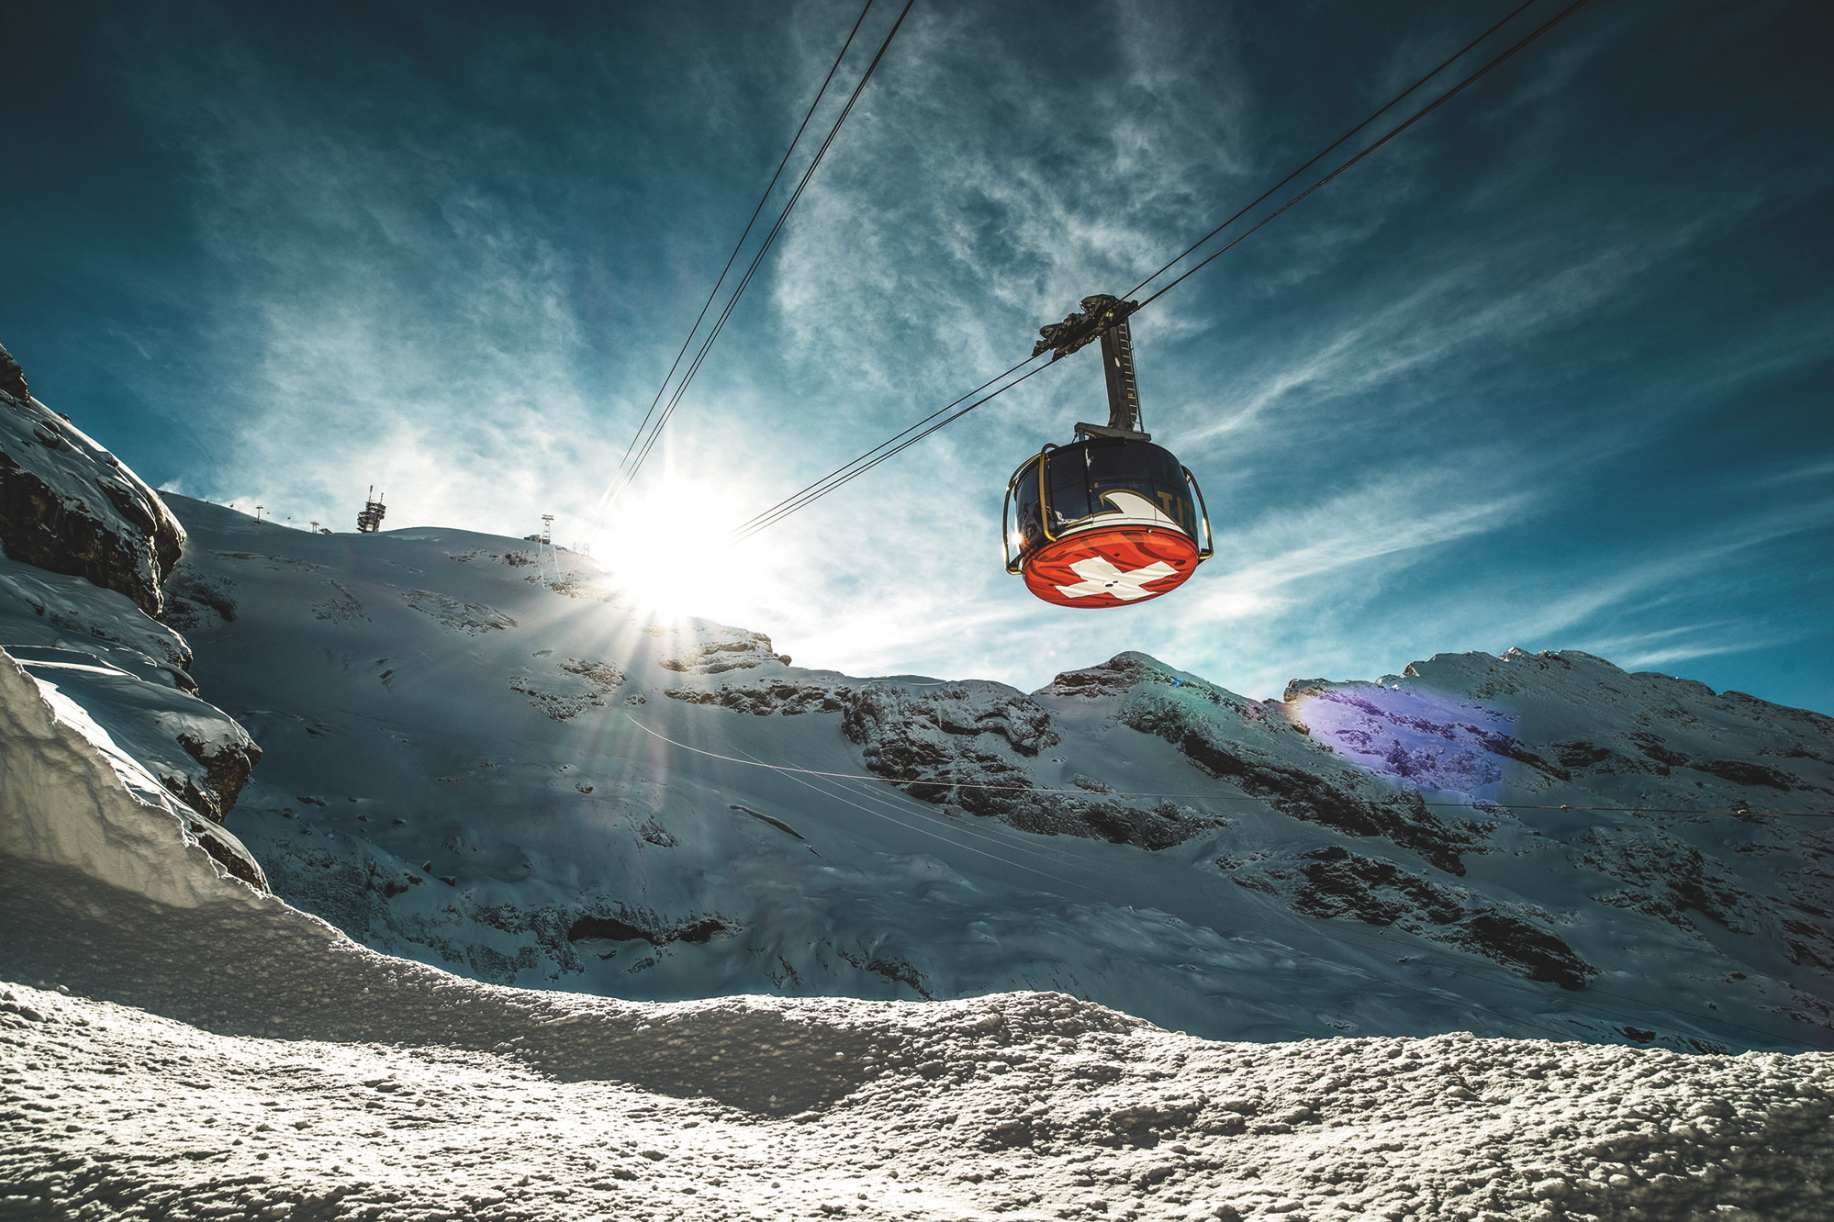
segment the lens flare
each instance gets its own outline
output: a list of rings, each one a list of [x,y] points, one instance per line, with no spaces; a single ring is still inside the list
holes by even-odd
[[[1398,686],[1362,684],[1320,690],[1302,700],[1297,712],[1314,737],[1369,771],[1412,787],[1480,801],[1494,799],[1504,781],[1513,745],[1514,719],[1504,711],[1471,701]]]
[[[746,610],[744,585],[734,581],[736,559],[722,544],[733,524],[744,519],[743,507],[754,502],[743,489],[728,488],[716,491],[705,485],[691,484],[670,474],[658,485],[623,497],[614,509],[595,545],[595,556],[619,586],[631,595],[640,609],[659,619],[742,617]],[[768,543],[748,543],[743,567],[769,566]]]

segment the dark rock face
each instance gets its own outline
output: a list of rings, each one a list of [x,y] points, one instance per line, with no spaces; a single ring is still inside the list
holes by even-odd
[[[1595,897],[1598,902],[1655,917],[1684,932],[1698,936],[1687,914],[1696,913],[1737,934],[1755,934],[1762,926],[1762,915],[1752,897],[1740,888],[1727,867],[1705,856],[1700,850],[1654,827],[1635,830],[1616,829],[1608,835],[1595,831],[1578,837],[1579,863],[1619,880],[1622,888]]]
[[[184,535],[176,519],[155,493],[102,447],[26,393],[24,377],[9,356],[0,365],[0,542],[9,558],[53,572],[84,577],[95,585],[125,594],[150,615],[158,616],[164,606],[160,585],[178,559]]]
[[[1371,925],[1394,926],[1421,937],[1481,954],[1528,978],[1575,992],[1599,971],[1581,959],[1564,941],[1521,916],[1475,905],[1464,889],[1439,884],[1388,862],[1356,854],[1336,845],[1307,852],[1294,861],[1260,869],[1230,871],[1238,885],[1284,897],[1295,911],[1325,919],[1349,917]]]
[[[1210,825],[1194,810],[1165,801],[1139,804],[1039,789],[1015,757],[1032,758],[1062,741],[1047,711],[1032,698],[998,684],[974,681],[944,685],[920,694],[878,683],[853,693],[842,719],[842,733],[863,747],[862,756],[869,770],[899,782],[912,797],[1003,821],[1020,830],[1037,834],[1074,835],[1157,851],[1181,843]]]
[[[717,706],[753,715],[796,715],[814,712],[839,712],[845,710],[853,689],[843,686],[786,681],[733,686],[724,683],[717,689],[678,687],[665,689],[664,696],[686,703]]]
[[[178,744],[204,768],[209,782],[200,788],[190,776],[185,779],[185,791],[177,795],[220,826],[242,791],[254,766],[262,756],[262,749],[251,740],[239,740],[216,744],[208,743],[195,735],[180,733],[177,737]]]
[[[200,700],[187,673],[192,651],[171,625],[154,622],[168,606],[164,583],[179,561],[185,532],[161,499],[103,447],[29,395],[19,366],[0,348],[0,541],[6,552],[0,584],[30,615],[0,605],[0,642],[28,669],[77,702],[112,739],[200,817],[221,826],[262,751],[232,718]],[[262,888],[260,871],[238,855],[226,838],[200,823],[193,834],[237,877]],[[221,606],[223,619],[234,618],[233,600],[200,582],[195,603],[172,602],[174,609]]]
[[[853,742],[868,745],[868,759],[879,758],[891,769],[910,764],[940,762],[947,753],[942,736],[969,737],[993,733],[1021,756],[1033,757],[1061,740],[1051,727],[1049,714],[1031,698],[999,684],[972,681],[944,685],[930,693],[915,695],[878,683],[859,690],[842,720],[842,732]]]
[[[619,916],[582,914],[567,927],[566,940],[570,943],[589,941],[629,942],[641,941],[660,947],[677,941],[702,946],[715,937],[740,932],[739,926],[718,916],[672,922],[659,918],[656,913],[619,908]]]
[[[162,618],[165,623],[181,632],[190,632],[232,622],[238,617],[233,586],[227,578],[209,576],[181,559],[161,586],[166,605]]]
[[[977,693],[991,698],[975,702],[965,685],[949,685],[930,694],[916,695],[875,685],[851,695],[840,728],[849,741],[861,746],[866,768],[884,777],[909,783],[904,790],[921,800],[939,804],[952,803],[972,813],[990,817],[1010,810],[1033,785],[1025,771],[1011,757],[1014,753],[1034,757],[1042,746],[1056,743],[1046,712],[1017,692]],[[994,688],[998,685],[976,684],[976,688]]]
[[[839,712],[841,734],[862,748],[863,764],[873,773],[898,783],[912,797],[982,817],[997,818],[1020,830],[1044,835],[1071,835],[1156,850],[1181,843],[1210,825],[1196,811],[1166,801],[1134,803],[1102,796],[1102,783],[1086,777],[1077,782],[1082,792],[1066,793],[1038,788],[1024,765],[1061,741],[1048,712],[1031,697],[997,683],[970,681],[911,690],[892,682],[859,685],[788,680],[721,685],[716,689],[683,686],[664,690],[668,698],[760,716]]]
[[[29,401],[30,396],[26,380],[20,365],[4,347],[0,345],[0,392],[21,403]]]
[[[222,864],[229,874],[261,893],[269,893],[269,885],[258,865],[243,850],[210,833],[208,829],[200,825],[193,825],[192,830],[198,842],[213,859]]]

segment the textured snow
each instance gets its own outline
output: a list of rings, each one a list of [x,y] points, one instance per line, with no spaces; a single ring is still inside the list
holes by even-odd
[[[1826,1218],[1834,1154],[1834,1054],[1679,1055],[1670,1051],[1469,1036],[1219,1044],[1168,1031],[1058,993],[1022,993],[938,1003],[744,997],[660,1005],[493,987],[369,951],[276,902],[170,909],[63,869],[0,858],[0,915],[14,936],[1,952],[0,1048],[0,1213],[30,1217],[506,1219],[972,1218],[1297,1219],[1691,1219],[1744,1222]]]
[[[147,616],[125,595],[93,585],[84,578],[53,573],[0,557],[0,631],[7,647],[50,648],[84,652],[148,680],[178,687],[192,686],[186,671],[192,661],[189,645],[178,632]]]

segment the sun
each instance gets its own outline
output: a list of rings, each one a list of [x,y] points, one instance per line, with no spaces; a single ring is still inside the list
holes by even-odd
[[[743,609],[744,591],[733,582],[734,553],[725,545],[730,531],[758,508],[755,499],[746,499],[741,491],[691,483],[670,474],[658,485],[620,497],[593,546],[594,554],[616,583],[635,598],[640,609],[661,618],[677,619],[692,616],[718,618]],[[756,541],[746,544],[745,570],[762,563],[754,553],[761,545]]]

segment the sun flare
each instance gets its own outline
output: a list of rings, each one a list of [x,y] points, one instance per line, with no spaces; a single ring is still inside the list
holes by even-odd
[[[733,614],[735,597],[744,593],[733,588],[731,554],[724,544],[731,529],[756,509],[758,499],[730,489],[718,491],[669,476],[658,486],[628,495],[614,508],[593,549],[618,585],[634,596],[640,608],[660,618],[677,619],[693,615],[713,618]],[[754,540],[746,544],[748,569],[762,562],[753,552],[770,545]]]

